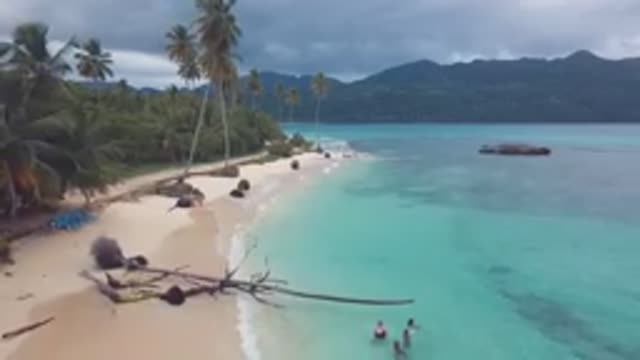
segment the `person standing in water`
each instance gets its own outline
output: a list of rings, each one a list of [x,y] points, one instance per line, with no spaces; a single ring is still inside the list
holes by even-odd
[[[379,340],[385,340],[387,337],[387,331],[382,321],[378,321],[376,326],[374,330],[374,339]]]
[[[396,340],[393,344],[393,349],[394,357],[396,360],[401,359],[406,359],[407,355],[406,351],[402,348],[400,341]]]
[[[412,334],[421,328],[418,326],[415,322],[414,318],[409,318],[409,319],[407,322],[407,328],[410,332]]]
[[[403,345],[404,349],[409,349],[411,346],[411,332],[409,328],[406,328],[403,332]]]

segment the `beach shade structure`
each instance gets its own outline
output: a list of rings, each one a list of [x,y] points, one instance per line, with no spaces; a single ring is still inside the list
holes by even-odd
[[[244,192],[242,190],[238,189],[233,189],[230,193],[229,195],[234,198],[244,198],[245,196]]]
[[[237,189],[243,191],[249,191],[251,187],[250,183],[247,179],[243,179],[241,180],[240,180],[237,186]]]
[[[95,220],[94,216],[86,210],[82,209],[75,210],[56,215],[51,219],[50,224],[50,228],[58,230],[78,230],[83,226]]]
[[[98,237],[93,241],[90,252],[94,259],[96,264],[100,269],[105,270],[120,268],[126,263],[126,259],[117,241],[114,239],[106,237]]]
[[[294,170],[299,170],[300,168],[300,162],[297,160],[293,160],[290,164],[291,169]]]

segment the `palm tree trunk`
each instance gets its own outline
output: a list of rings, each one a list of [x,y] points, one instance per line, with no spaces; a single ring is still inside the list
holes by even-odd
[[[318,149],[320,146],[318,129],[319,127],[319,114],[320,110],[321,100],[319,97],[316,102],[315,117],[315,131],[314,129],[316,140],[316,145]]]
[[[226,105],[224,95],[224,89],[219,85],[218,93],[220,109],[222,122],[223,126],[224,144],[225,149],[224,162],[224,166],[225,168],[229,166],[230,151],[229,130],[227,122]]]
[[[18,207],[18,198],[16,193],[15,188],[12,171],[7,161],[3,161],[4,172],[5,172],[7,176],[8,184],[7,188],[9,197],[9,217],[13,219],[16,215]]]
[[[289,109],[289,122],[293,122],[293,105],[291,105]]]
[[[22,95],[22,102],[20,108],[20,113],[22,117],[21,121],[26,121],[27,119],[27,114],[28,108],[35,85],[32,81],[26,80],[22,80],[24,81],[23,88],[24,93]]]
[[[209,96],[209,87],[207,87],[203,96],[198,119],[195,131],[192,140],[189,155],[187,166],[185,170],[185,176],[188,172],[193,164],[195,153],[197,147],[202,126],[204,121],[204,117],[206,106],[207,100]]]
[[[90,192],[86,189],[80,189],[81,193],[84,198],[85,202],[85,207],[89,207],[89,206],[91,203],[91,196]]]
[[[277,100],[278,110],[278,116],[280,117],[277,119],[281,122],[283,122],[284,121],[283,116],[283,107],[282,103],[280,99]]]
[[[252,95],[251,102],[251,107],[252,111],[256,112],[256,96],[254,95]]]

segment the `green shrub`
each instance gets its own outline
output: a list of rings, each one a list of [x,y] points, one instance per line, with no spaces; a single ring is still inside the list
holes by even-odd
[[[290,143],[284,142],[277,142],[270,144],[267,148],[267,150],[270,155],[284,158],[288,158],[292,156],[293,154],[293,147]]]
[[[312,147],[312,143],[308,141],[299,133],[295,133],[289,140],[289,144],[296,148],[309,149]]]

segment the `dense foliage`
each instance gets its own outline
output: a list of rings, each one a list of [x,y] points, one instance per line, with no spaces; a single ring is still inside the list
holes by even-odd
[[[72,59],[77,60],[76,69],[95,86],[112,74],[110,54],[103,52],[98,40],[90,39],[81,46],[73,38],[59,53],[49,54],[47,43],[47,26],[40,24],[26,24],[16,29],[12,43],[0,44],[0,164],[0,215],[14,215],[19,211],[47,199],[63,197],[68,189],[79,189],[88,199],[97,191],[101,191],[128,172],[153,165],[182,166],[187,163],[198,118],[202,119],[198,146],[193,148],[194,161],[200,162],[220,159],[226,154],[222,118],[226,117],[228,140],[227,154],[238,155],[256,152],[264,148],[265,143],[284,138],[280,127],[268,115],[237,106],[224,110],[211,100],[204,108],[202,97],[191,91],[180,91],[174,87],[166,91],[147,94],[135,91],[122,80],[115,87],[86,86],[65,80],[65,76],[73,70]],[[203,116],[198,117],[202,108]]]

